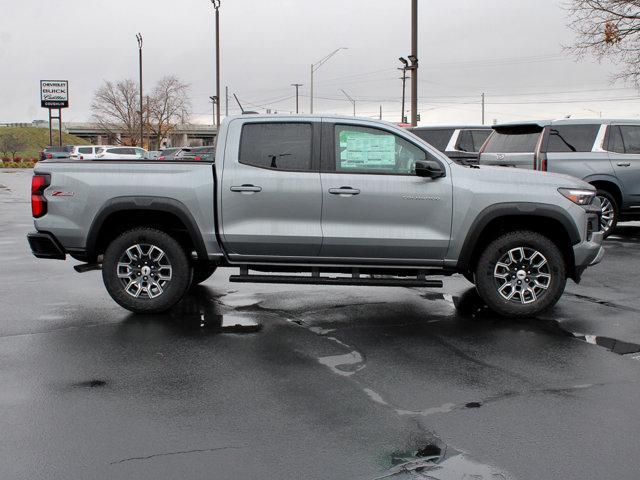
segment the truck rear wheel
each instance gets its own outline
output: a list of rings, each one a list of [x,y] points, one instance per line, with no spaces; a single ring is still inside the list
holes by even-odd
[[[516,231],[501,236],[490,243],[482,253],[478,262],[475,277],[478,293],[491,309],[502,316],[523,317],[533,316],[555,305],[564,291],[566,283],[566,269],[564,259],[558,247],[545,236],[529,231]]]
[[[137,313],[153,313],[166,311],[180,301],[191,283],[192,271],[185,251],[175,239],[166,233],[152,228],[138,228],[123,233],[108,246],[104,254],[102,274],[104,283],[111,297],[124,308]]]

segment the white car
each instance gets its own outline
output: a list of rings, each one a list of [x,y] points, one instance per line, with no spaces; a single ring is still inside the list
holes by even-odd
[[[101,147],[97,153],[96,158],[100,160],[111,159],[118,159],[127,160],[144,159],[148,158],[146,149],[136,147],[127,147],[123,146],[115,147],[108,146],[106,147]]]
[[[103,146],[82,145],[78,146],[72,146],[69,154],[69,158],[73,159],[86,160],[93,160],[97,158],[97,153]]]

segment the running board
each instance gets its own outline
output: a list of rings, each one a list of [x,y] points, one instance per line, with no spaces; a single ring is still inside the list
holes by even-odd
[[[320,276],[318,272],[313,272],[312,276],[272,275],[249,274],[245,269],[241,269],[241,274],[237,275],[230,275],[229,282],[258,283],[289,284],[310,284],[333,285],[377,286],[416,287],[442,288],[444,283],[440,280],[435,280],[427,279],[420,275],[414,278],[400,278],[396,277],[388,278],[379,278],[363,277],[355,273],[348,277],[328,277]]]

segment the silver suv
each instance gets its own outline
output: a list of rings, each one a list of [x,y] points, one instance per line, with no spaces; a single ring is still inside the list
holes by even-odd
[[[601,228],[605,236],[609,235],[620,221],[640,219],[640,120],[591,120],[563,119],[561,120],[528,122],[497,125],[480,153],[479,164],[516,167],[567,174],[586,181],[595,187],[602,206]]]

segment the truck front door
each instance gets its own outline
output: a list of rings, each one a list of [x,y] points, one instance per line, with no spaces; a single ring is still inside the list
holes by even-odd
[[[316,144],[320,131],[320,123],[301,119],[278,121],[267,119],[238,119],[231,122],[227,134],[220,187],[222,236],[231,259],[240,260],[255,257],[261,259],[279,257],[284,261],[297,257],[312,257],[318,255],[322,241],[321,224],[322,198],[319,169],[319,148]]]
[[[398,263],[441,264],[449,244],[452,212],[452,186],[449,166],[425,149],[394,132],[380,127],[329,121],[323,124],[322,147],[322,189],[323,201],[322,228],[324,237],[320,256],[325,257],[349,258],[354,261],[372,259],[385,264],[390,259]],[[444,178],[433,179],[415,176],[415,161],[426,159],[435,160],[441,163],[447,174]]]

